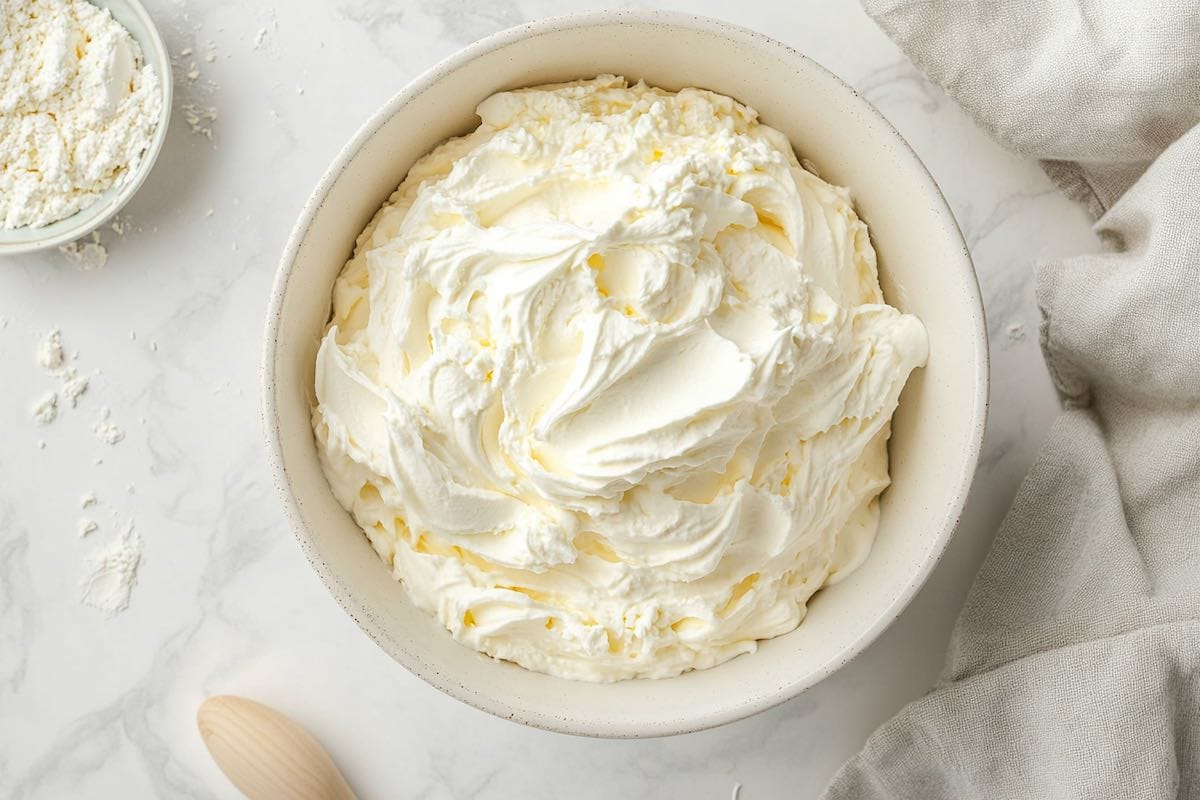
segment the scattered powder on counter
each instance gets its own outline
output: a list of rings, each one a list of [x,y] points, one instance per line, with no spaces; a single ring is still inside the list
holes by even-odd
[[[80,518],[77,523],[78,537],[83,538],[98,529],[98,525],[94,520],[87,518]]]
[[[141,231],[145,229],[141,226],[136,224],[129,213],[125,212],[114,216],[109,226],[114,233],[118,236],[124,238],[126,234],[132,231]]]
[[[47,425],[54,421],[58,413],[58,399],[56,393],[50,391],[40,399],[35,405],[33,409],[33,415],[38,424]]]
[[[104,442],[110,445],[114,445],[121,441],[125,435],[123,430],[118,426],[110,421],[110,409],[104,406],[101,410],[101,417],[93,424],[93,430],[97,436]]]
[[[1014,343],[1021,341],[1025,338],[1026,333],[1024,324],[1019,322],[1010,324],[1007,328],[1006,333],[1009,341]]]
[[[80,583],[82,603],[100,609],[108,618],[127,609],[142,557],[142,542],[130,523],[108,546],[92,555],[87,562],[87,572]]]
[[[80,506],[82,510],[92,506],[96,505],[98,501],[97,495],[93,491],[89,491],[80,497]]]
[[[180,107],[184,113],[184,117],[192,133],[204,136],[210,140],[213,138],[212,123],[216,121],[218,117],[216,107],[202,107],[194,103],[183,103]]]
[[[0,19],[4,19],[4,48],[0,50],[0,228],[40,227],[65,218],[92,204],[106,189],[124,184],[137,168],[157,126],[162,99],[157,76],[143,60],[139,45],[108,11],[83,0],[0,0]]]
[[[38,350],[38,361],[45,370],[52,371],[57,371],[63,366],[64,354],[61,337],[61,330],[53,329],[44,338]]]
[[[94,232],[91,236],[91,241],[78,240],[59,247],[59,251],[82,270],[90,271],[102,268],[107,262],[107,249],[100,243],[98,234]]]
[[[62,404],[57,393],[50,392],[37,401],[33,409],[34,419],[41,424],[49,424],[56,419],[60,411],[68,404],[72,408],[76,408],[80,396],[88,390],[89,378],[79,376],[74,369],[66,366],[66,359],[60,329],[53,329],[44,338],[38,347],[37,358],[40,365],[50,374],[58,376],[62,380],[61,395]]]
[[[62,393],[65,400],[67,400],[73,409],[77,406],[78,398],[86,392],[89,385],[89,381],[87,377],[79,376],[75,374],[74,370],[70,370],[64,376],[64,382],[62,388]]]

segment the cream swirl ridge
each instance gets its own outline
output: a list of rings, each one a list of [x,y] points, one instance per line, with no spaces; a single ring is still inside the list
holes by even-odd
[[[692,88],[673,93],[605,75],[594,80],[497,94],[479,105],[480,128],[439,147],[419,162],[361,236],[334,289],[332,318],[318,354],[313,421],[329,483],[417,605],[435,614],[459,641],[488,654],[560,676],[592,680],[666,676],[719,663],[799,625],[812,592],[852,570],[867,554],[877,524],[878,496],[888,483],[886,440],[898,397],[911,370],[925,363],[928,342],[921,323],[884,303],[866,225],[855,215],[849,194],[802,168],[785,138],[731,98]]]

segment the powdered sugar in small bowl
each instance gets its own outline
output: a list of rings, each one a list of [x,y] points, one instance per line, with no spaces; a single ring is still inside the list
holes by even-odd
[[[73,27],[27,24],[23,32],[33,38],[43,36],[49,41],[28,44],[66,50],[65,36],[77,35],[74,63],[69,57],[58,74],[43,65],[23,73],[18,64],[7,64],[9,82],[0,101],[0,155],[8,173],[0,176],[7,202],[0,203],[0,257],[54,247],[82,237],[114,217],[143,183],[163,146],[170,114],[172,91],[170,60],[158,30],[138,0],[76,0],[54,9],[70,15],[86,37]],[[54,150],[70,151],[71,156],[53,163]],[[123,31],[104,18],[110,14]],[[92,13],[92,6],[107,13],[103,16]],[[47,113],[27,113],[31,106]],[[20,59],[20,48],[13,48],[14,57]],[[32,21],[38,8],[29,8]]]

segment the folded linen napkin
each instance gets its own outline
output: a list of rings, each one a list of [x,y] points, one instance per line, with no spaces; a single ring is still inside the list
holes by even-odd
[[[1044,355],[1066,406],[1024,483],[977,578],[953,634],[944,672],[935,689],[882,726],[833,780],[825,798],[1083,798],[1200,797],[1200,4],[1193,0],[862,0],[868,12],[930,78],[937,82],[1005,146],[1041,160],[1049,175],[1099,217],[1095,227],[1108,251],[1038,265],[1037,278]]]

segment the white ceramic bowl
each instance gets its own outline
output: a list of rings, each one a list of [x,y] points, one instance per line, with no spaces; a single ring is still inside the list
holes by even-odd
[[[986,332],[976,278],[960,232],[938,189],[914,153],[881,115],[844,83],[802,55],[762,35],[709,19],[667,13],[609,12],[544,21],[496,34],[460,52],[419,77],[376,113],[337,157],[304,209],[283,255],[270,307],[264,363],[264,413],[271,458],[287,515],[309,560],[337,600],[368,634],[395,659],[436,687],[487,712],[538,727],[593,736],[642,737],[691,731],[732,721],[789,699],[839,668],[876,638],[915,594],[939,558],[959,518],[978,455],[985,420],[988,376]],[[473,108],[494,91],[593,76],[608,71],[674,90],[695,85],[730,95],[754,107],[832,182],[850,187],[880,252],[882,285],[890,302],[924,320],[931,340],[930,364],[912,376],[902,398],[890,446],[893,483],[882,499],[882,519],[875,547],[866,562],[843,582],[818,592],[801,627],[717,668],[663,680],[637,680],[605,685],[566,681],[493,660],[459,645],[432,617],[413,607],[357,526],[332,496],[320,468],[310,422],[315,352],[330,311],[331,285],[352,251],[355,238],[419,156],[449,136],[466,133],[478,124]]]
[[[111,219],[133,196],[143,183],[153,167],[166,137],[172,102],[172,76],[169,56],[161,36],[148,13],[138,0],[88,0],[95,5],[109,10],[115,20],[125,27],[140,47],[145,61],[158,76],[162,95],[161,109],[153,137],[136,170],[123,184],[110,188],[90,205],[69,217],[39,228],[0,229],[0,256],[13,255],[50,248],[81,238]]]

